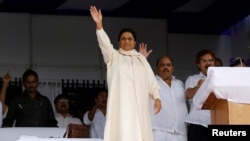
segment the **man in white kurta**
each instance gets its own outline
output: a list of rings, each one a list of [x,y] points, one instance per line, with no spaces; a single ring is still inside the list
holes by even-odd
[[[104,137],[104,131],[106,120],[107,102],[108,96],[108,92],[105,87],[101,89],[99,89],[95,95],[94,93],[94,99],[95,103],[90,110],[85,113],[84,114],[83,119],[83,123],[89,126],[89,137],[92,138],[99,138],[103,139]]]
[[[193,98],[200,87],[203,83],[207,76],[207,72],[209,67],[214,66],[215,56],[215,55],[211,50],[205,49],[200,51],[199,51],[196,56],[196,63],[197,67],[200,71],[200,73],[195,74],[188,76],[186,81],[185,84],[185,93],[190,105],[190,108],[189,113],[185,120],[185,122],[189,124],[188,131],[188,140],[197,141],[208,141],[208,133],[207,135],[208,129],[208,125],[211,124],[211,115],[210,110],[198,109],[194,108]]]
[[[185,122],[184,121],[188,113],[187,108],[184,89],[184,85],[183,82],[177,79],[173,76],[173,78],[171,86],[170,86],[163,81],[157,74],[156,77],[161,88],[160,93],[161,100],[162,104],[162,108],[158,115],[152,114],[152,124],[154,137],[154,141],[165,141],[169,139],[171,139],[171,141],[187,141],[187,126]],[[153,105],[152,107],[151,105],[152,109],[153,111]]]
[[[101,110],[97,109],[95,113],[94,119],[91,122],[88,117],[89,113],[89,111],[88,111],[84,114],[83,119],[84,124],[89,125],[89,134],[90,138],[99,138],[103,139],[104,137],[104,131],[106,119],[105,115],[103,114]]]
[[[156,115],[152,113],[152,125],[153,131],[154,141],[187,141],[187,126],[185,122],[184,122],[187,115],[188,114],[185,95],[184,84],[181,80],[177,79],[173,76],[174,68],[172,60],[167,56],[161,56],[157,61],[157,73],[156,78],[161,88],[160,93],[162,108],[160,112]],[[151,101],[151,108],[153,112],[153,101]]]
[[[57,126],[60,128],[67,128],[70,123],[77,124],[83,125],[81,124],[83,124],[81,120],[78,118],[76,118],[69,114],[66,114],[68,115],[64,117],[64,116],[59,113],[56,113],[55,115],[55,119],[56,119],[58,123]]]

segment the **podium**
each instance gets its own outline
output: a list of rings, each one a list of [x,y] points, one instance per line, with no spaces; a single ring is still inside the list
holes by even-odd
[[[209,67],[207,77],[197,92],[193,99],[194,104],[195,108],[200,109],[207,109],[211,110],[211,124],[217,125],[222,124],[250,124],[250,68],[246,67]]]

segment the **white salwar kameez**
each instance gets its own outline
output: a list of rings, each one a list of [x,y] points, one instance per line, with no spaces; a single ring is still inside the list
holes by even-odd
[[[107,79],[109,94],[107,105],[106,121],[104,135],[104,141],[153,141],[151,121],[150,110],[150,98],[155,99],[159,98],[159,90],[160,88],[156,80],[153,72],[149,64],[144,56],[135,50],[127,51],[120,49],[118,50],[114,49],[106,32],[102,29],[96,31],[98,42],[102,52],[104,59],[107,66]]]

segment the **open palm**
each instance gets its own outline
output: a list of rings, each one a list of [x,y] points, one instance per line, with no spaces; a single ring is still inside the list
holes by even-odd
[[[98,10],[95,6],[91,6],[90,9],[90,13],[92,17],[93,20],[97,23],[103,22],[102,21],[102,14],[100,9]]]

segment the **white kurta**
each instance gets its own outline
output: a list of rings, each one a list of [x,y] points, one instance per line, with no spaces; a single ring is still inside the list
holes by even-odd
[[[190,106],[190,110],[188,116],[186,118],[185,122],[188,123],[194,124],[201,125],[205,127],[208,127],[209,124],[211,124],[211,115],[210,110],[197,109],[196,110],[194,106],[193,99],[190,99],[189,102]],[[187,90],[189,88],[194,88],[197,84],[197,83],[200,79],[204,79],[207,77],[201,72],[198,74],[196,74],[188,76],[186,81],[185,84],[185,90]]]
[[[177,79],[176,80],[174,76],[172,76],[171,86],[168,85],[160,76],[156,75],[156,78],[161,88],[160,93],[162,108],[160,112],[156,115],[152,113],[152,124],[154,132],[154,141],[165,141],[169,139],[170,140],[174,141],[174,137],[179,139],[179,141],[187,141],[187,126],[185,122],[184,122],[186,117],[188,113],[185,94],[184,85],[182,81]],[[151,107],[153,111],[153,101],[151,101]],[[164,137],[160,137],[160,135],[164,135]],[[156,133],[156,132],[160,132],[161,133]]]
[[[89,128],[89,132],[90,138],[99,138],[103,139],[104,137],[104,130],[105,126],[106,118],[102,111],[98,109],[97,109],[95,113],[94,118],[91,122],[88,117],[89,113],[89,111],[88,111],[84,114],[83,119],[84,124],[91,126]]]
[[[65,117],[63,117],[60,113],[56,113],[55,116],[56,119],[58,124],[56,125],[60,128],[67,128],[70,123],[77,124],[83,125],[81,124],[83,124],[81,120],[78,118],[76,118],[69,114]]]
[[[136,51],[137,50],[126,51],[119,49],[118,51],[114,49],[105,31],[102,29],[96,31],[97,35],[98,42],[102,52],[105,62],[107,66],[107,79],[109,94],[107,105],[106,123],[105,127],[104,136],[104,141],[153,141],[150,111],[150,97],[153,99],[159,98],[159,90],[160,88],[156,80],[153,72],[150,66],[145,57]]]

